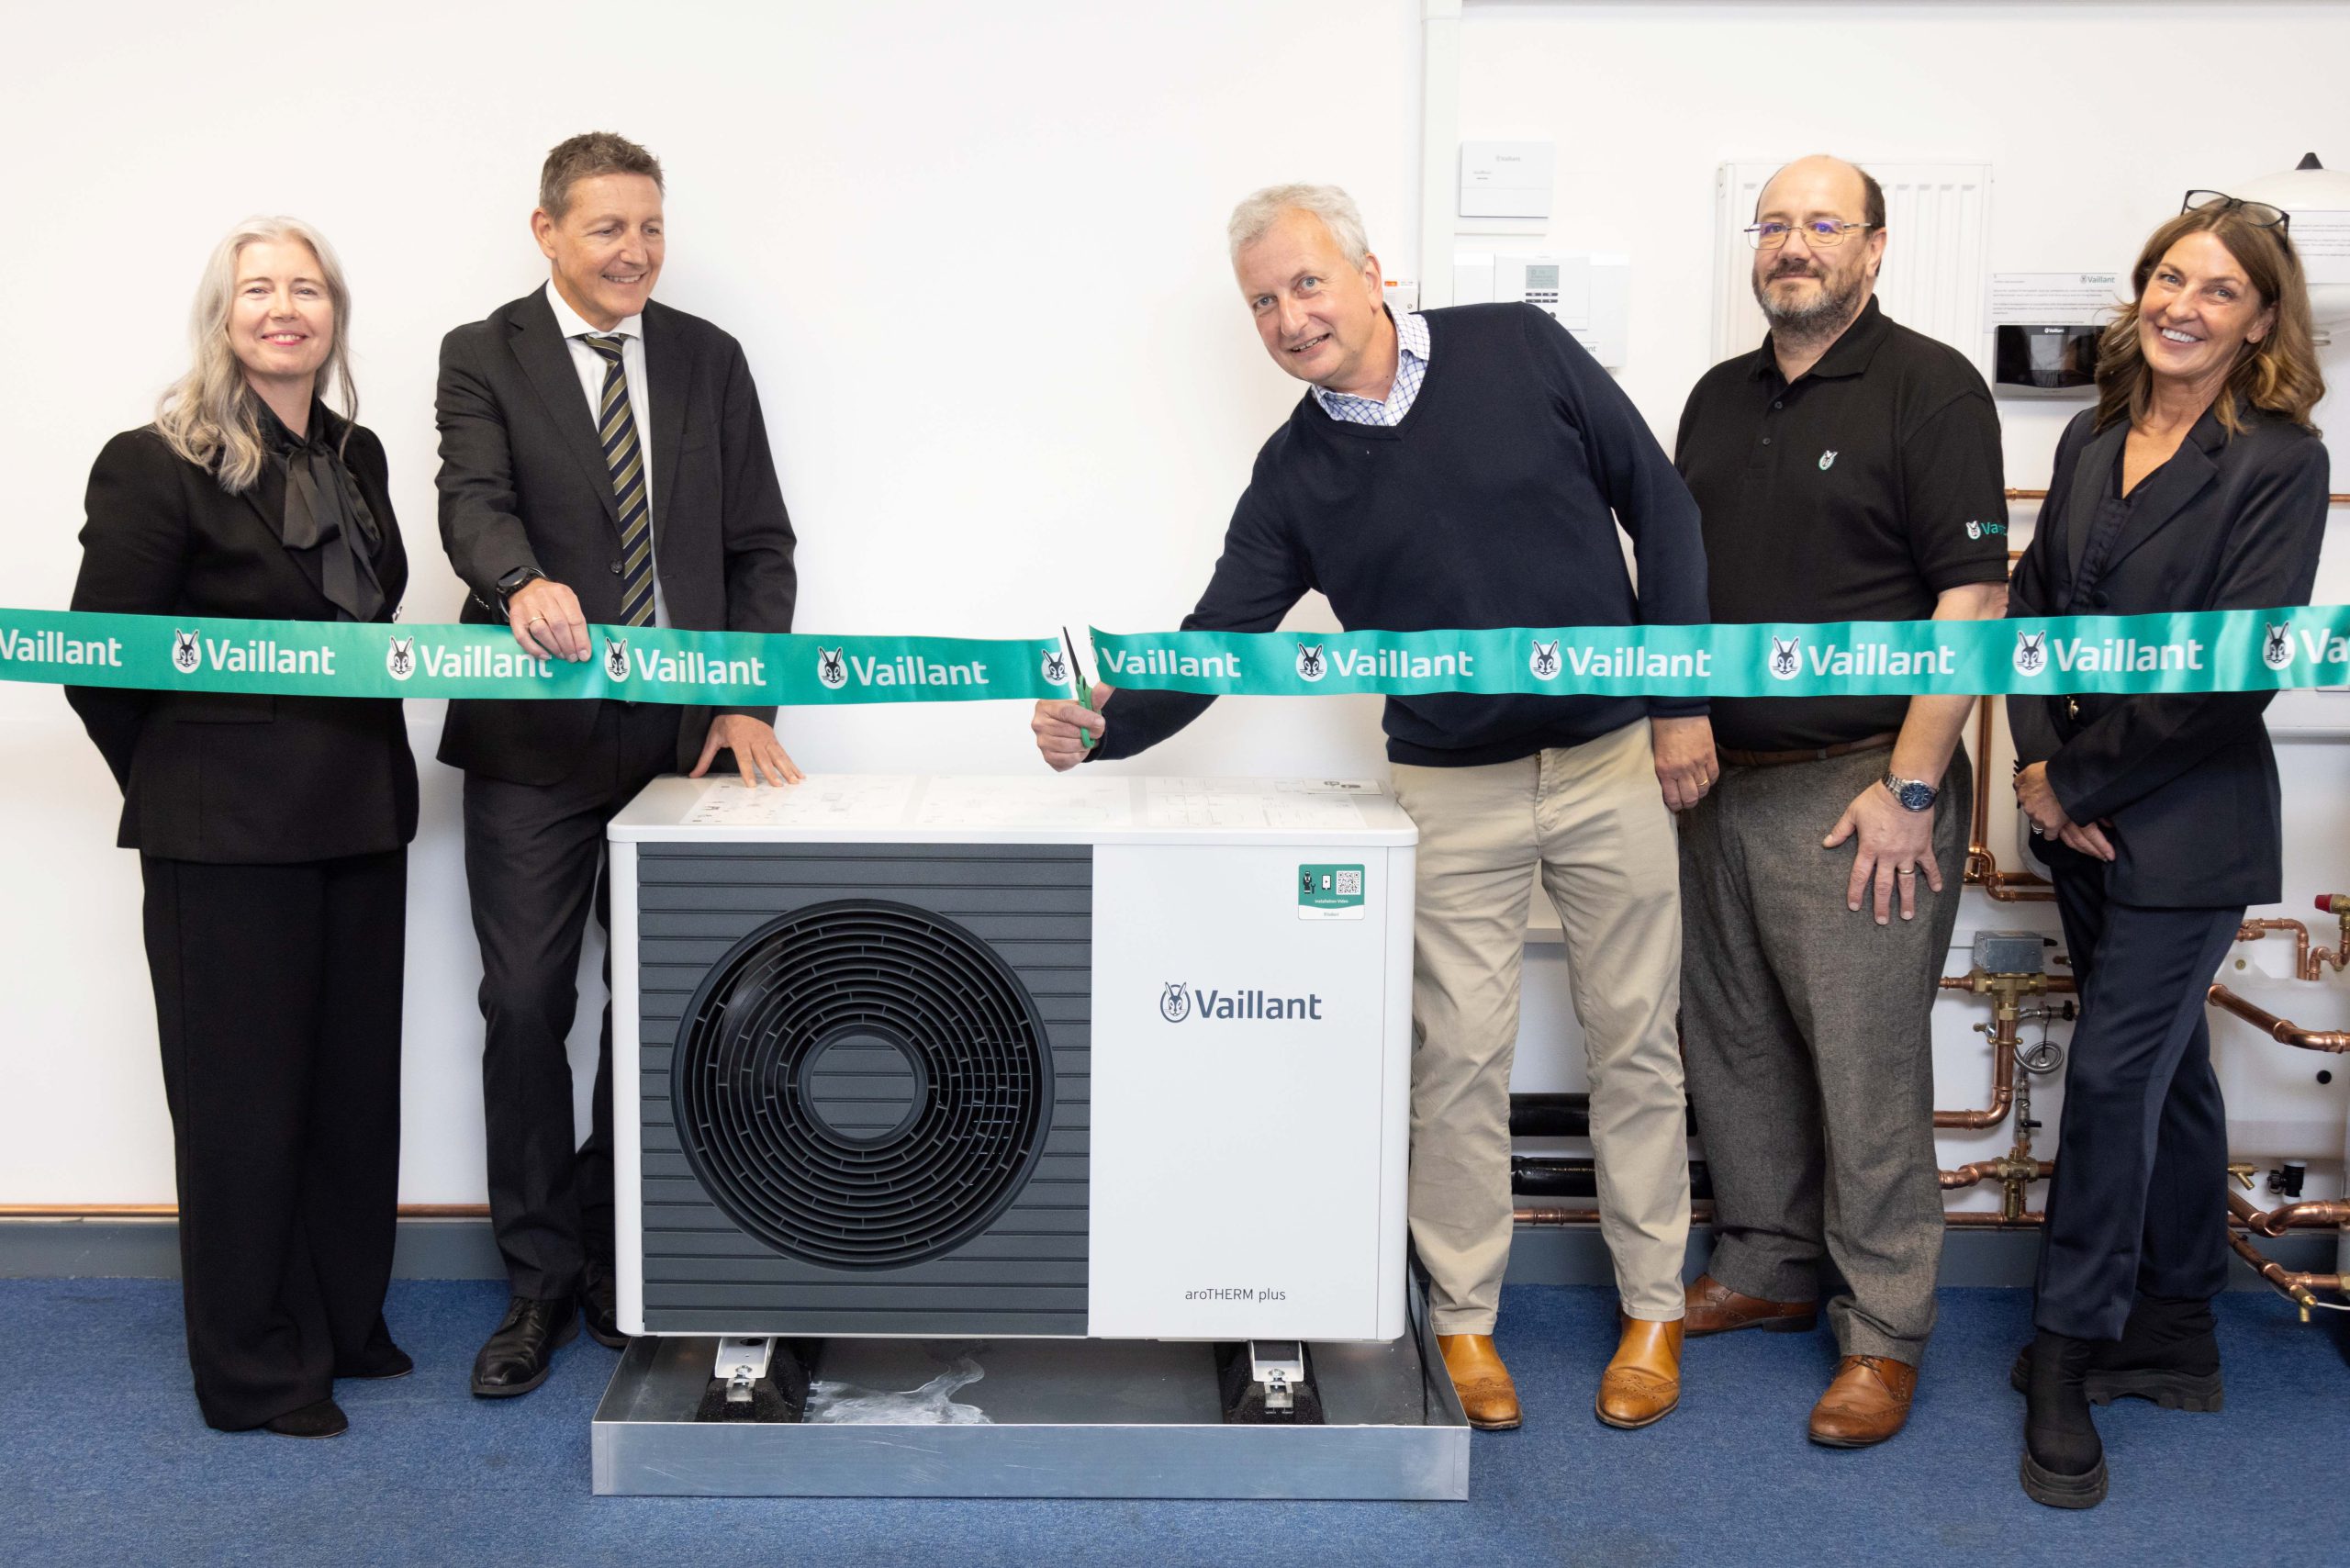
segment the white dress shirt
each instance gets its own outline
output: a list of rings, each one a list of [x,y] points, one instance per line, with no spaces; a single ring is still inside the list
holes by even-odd
[[[588,335],[622,336],[621,365],[638,441],[648,502],[648,529],[651,525],[650,501],[655,497],[651,437],[652,429],[641,315],[620,319],[609,333],[602,333],[572,309],[551,278],[545,295],[569,350],[587,403],[591,429],[596,429],[607,370],[605,359],[585,341]],[[650,564],[654,588],[654,625],[666,629],[670,623],[661,586],[656,552]]]

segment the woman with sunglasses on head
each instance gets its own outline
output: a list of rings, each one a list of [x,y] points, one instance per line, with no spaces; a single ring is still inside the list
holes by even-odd
[[[2026,1494],[2050,1506],[2091,1507],[2105,1496],[2109,1475],[2089,1405],[2129,1394],[2183,1409],[2218,1409],[2221,1390],[2210,1300],[2226,1283],[2226,1116],[2210,1057],[2204,993],[2248,906],[2281,897],[2279,783],[2263,715],[2273,691],[2009,697],[2019,763],[2015,790],[2035,834],[2042,835],[2080,996],[2037,1282],[2034,1339],[2013,1372],[2028,1400],[2021,1477]],[[2200,191],[2145,244],[2132,274],[2135,297],[2100,338],[2097,405],[2074,419],[2060,442],[2047,500],[2010,587],[2009,616],[2113,615],[2306,605],[2314,581],[2327,510],[2328,454],[2308,418],[2322,395],[2303,273],[2281,210]]]
[[[213,1428],[326,1439],[348,1426],[330,1392],[336,1377],[394,1378],[413,1369],[383,1321],[395,1234],[407,846],[418,825],[417,778],[397,700],[77,688],[65,693],[125,792],[119,845],[140,851],[145,934],[173,1140],[187,1347],[199,1411]],[[195,365],[163,398],[154,423],[114,437],[93,465],[74,611],[157,616],[201,646],[216,620],[388,622],[408,580],[380,442],[356,423],[348,348],[349,292],[331,248],[308,225],[279,218],[248,219],[214,248],[191,315]],[[322,401],[331,385],[345,413]]]

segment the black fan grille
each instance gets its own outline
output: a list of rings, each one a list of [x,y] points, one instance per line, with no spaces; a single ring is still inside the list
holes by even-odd
[[[770,922],[740,942],[704,980],[680,1028],[671,1075],[678,1141],[695,1174],[718,1206],[744,1230],[786,1256],[835,1268],[900,1268],[949,1251],[990,1225],[1019,1192],[1051,1126],[1052,1068],[1043,1027],[1022,983],[984,944],[953,921],[909,905],[856,899],[809,906]]]

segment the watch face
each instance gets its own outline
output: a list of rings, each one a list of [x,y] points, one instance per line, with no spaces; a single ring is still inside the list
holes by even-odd
[[[1930,808],[1937,798],[1938,791],[1929,785],[1919,781],[1902,781],[1896,791],[1897,801],[1906,809],[1921,812]]]

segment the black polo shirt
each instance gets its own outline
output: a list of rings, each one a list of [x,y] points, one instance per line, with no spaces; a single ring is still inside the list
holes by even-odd
[[[1790,386],[1781,375],[1768,338],[1758,352],[1718,364],[1693,389],[1678,429],[1675,464],[1701,509],[1712,620],[1723,623],[1923,620],[1940,594],[1954,587],[2006,580],[2008,539],[1999,425],[1988,389],[1976,369],[1954,349],[1891,321],[1874,299],[1812,369]],[[1713,699],[1711,715],[1717,743],[1745,750],[1790,750],[1834,745],[1900,728],[1909,699],[1897,697]]]

